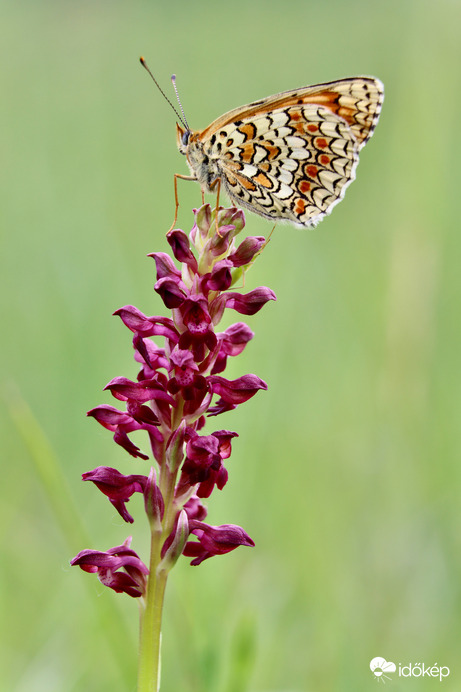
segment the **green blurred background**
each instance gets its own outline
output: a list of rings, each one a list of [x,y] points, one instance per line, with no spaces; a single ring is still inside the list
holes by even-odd
[[[164,309],[153,289],[154,265],[147,252],[169,250],[164,237],[173,216],[173,172],[188,172],[175,144],[175,117],[137,61],[142,53],[170,96],[169,75],[174,71],[190,126],[201,129],[227,110],[278,91],[355,74],[375,74],[385,83],[386,97],[379,127],[362,154],[358,174],[343,203],[313,232],[278,226],[267,249],[247,277],[246,289],[269,284],[279,299],[248,321],[257,337],[230,367],[230,378],[253,371],[268,382],[269,389],[207,427],[237,430],[226,489],[209,500],[209,522],[242,524],[257,544],[191,568],[185,558],[172,573],[166,594],[162,692],[354,692],[377,689],[368,661],[377,655],[398,663],[449,666],[444,691],[461,690],[460,358],[461,236],[459,227],[461,74],[461,3],[457,0],[314,0],[205,2],[50,2],[4,2],[1,6],[1,154],[2,408],[0,689],[6,692],[123,692],[136,689],[137,603],[103,588],[96,579],[69,567],[69,559],[84,547],[107,549],[134,533],[133,547],[146,558],[147,535],[139,497],[129,507],[139,520],[127,527],[95,487],[80,482],[81,473],[103,463],[127,473],[146,473],[146,463],[130,459],[84,412],[99,403],[113,403],[101,388],[115,375],[135,376],[130,334],[111,312],[129,302],[151,315]],[[193,223],[191,208],[200,204],[198,185],[181,183],[178,226],[188,231]],[[403,679],[394,674],[389,690],[438,690],[439,680]],[[270,223],[248,214],[247,234],[269,234]]]

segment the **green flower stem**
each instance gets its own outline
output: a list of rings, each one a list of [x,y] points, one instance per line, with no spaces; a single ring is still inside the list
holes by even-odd
[[[177,472],[171,474],[164,459],[160,473],[159,484],[165,503],[165,509],[161,528],[151,527],[151,550],[149,570],[145,600],[141,605],[140,622],[140,635],[138,681],[137,692],[158,692],[160,688],[160,667],[161,627],[164,596],[169,570],[160,567],[162,545],[173,529],[175,519],[174,492]]]
[[[144,606],[141,611],[140,624],[140,639],[138,681],[138,692],[157,692],[160,688],[160,659],[161,625],[164,596],[168,573],[164,570],[158,571],[163,532],[153,531],[151,538],[151,552],[150,569]]]

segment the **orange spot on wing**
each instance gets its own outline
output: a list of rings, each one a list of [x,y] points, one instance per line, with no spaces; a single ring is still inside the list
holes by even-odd
[[[306,102],[318,104],[325,105],[329,107],[336,105],[339,98],[340,98],[340,94],[337,92],[329,90],[321,92],[317,92],[304,98],[304,102]]]
[[[302,114],[298,111],[290,111],[290,119],[293,121],[298,121],[302,118]]]
[[[256,187],[252,181],[244,177],[237,174],[234,174],[234,176],[241,186],[248,190],[252,191],[256,191]]]
[[[356,122],[356,115],[357,111],[353,109],[349,108],[343,106],[337,109],[337,114],[344,119],[349,123],[352,124]]]
[[[267,188],[271,188],[273,186],[272,183],[268,177],[262,172],[261,172],[256,176],[254,177],[254,181]]]
[[[299,215],[303,214],[305,210],[306,204],[304,200],[300,198],[297,198],[295,202],[295,206],[294,210],[295,214]]]
[[[255,152],[254,144],[248,143],[239,148],[241,152],[240,157],[245,163],[251,163],[253,159]]]
[[[256,133],[256,129],[254,125],[252,123],[248,123],[241,125],[237,130],[245,136],[245,141],[249,139],[254,139]]]
[[[301,180],[298,186],[298,188],[301,193],[305,193],[309,191],[311,189],[311,185],[308,181],[304,180]]]
[[[229,184],[233,187],[237,186],[237,182],[235,178],[231,173],[227,172],[226,175],[226,179]]]
[[[327,107],[329,110],[345,120],[351,125],[356,122],[355,117],[357,112],[355,109],[342,106],[339,103],[341,96],[338,92],[332,91],[327,91],[323,92],[318,92],[305,98],[305,102],[313,103]]]
[[[263,142],[259,143],[268,151],[268,160],[272,160],[277,157],[280,153],[280,149],[276,146],[273,145],[269,142]]]
[[[315,140],[315,146],[318,148],[323,149],[328,148],[328,143],[326,139],[325,138],[317,137]]]
[[[314,133],[318,131],[318,125],[313,124],[309,124],[307,127],[307,129],[310,133]]]
[[[317,166],[311,164],[307,164],[304,169],[305,171],[307,176],[311,178],[315,178],[318,174],[318,170]]]
[[[330,157],[324,154],[322,154],[319,158],[320,163],[323,165],[328,165],[330,162]]]

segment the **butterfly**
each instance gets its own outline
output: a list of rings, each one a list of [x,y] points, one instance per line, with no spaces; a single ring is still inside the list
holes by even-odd
[[[384,97],[384,87],[378,79],[371,77],[353,77],[279,93],[227,112],[200,132],[189,129],[180,103],[182,119],[174,108],[181,124],[177,124],[177,145],[180,153],[186,156],[191,175],[179,177],[198,181],[203,193],[223,189],[232,202],[274,222],[285,221],[300,227],[313,228],[342,199],[349,184],[354,180],[360,151],[372,135],[378,121]]]

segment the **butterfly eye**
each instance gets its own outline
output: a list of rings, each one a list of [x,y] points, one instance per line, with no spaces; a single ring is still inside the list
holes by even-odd
[[[181,138],[182,144],[186,147],[189,141],[190,135],[191,134],[189,130],[185,130]]]

